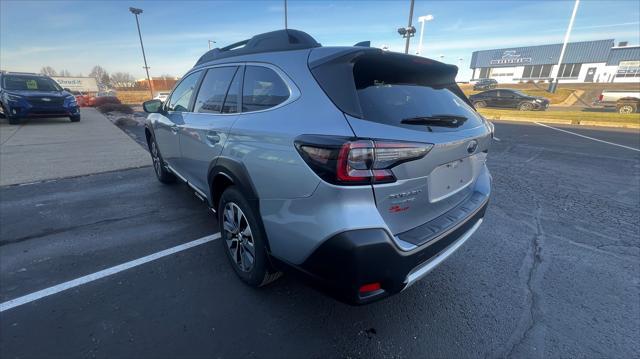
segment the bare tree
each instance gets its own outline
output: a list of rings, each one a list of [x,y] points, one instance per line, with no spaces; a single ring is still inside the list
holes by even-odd
[[[99,84],[109,85],[109,75],[107,71],[102,67],[99,65],[95,65],[97,66],[94,66],[89,74],[89,77],[94,77]]]
[[[72,76],[70,72],[68,70],[64,69],[60,71],[59,76],[66,77],[70,77]]]
[[[135,83],[135,79],[130,73],[124,72],[115,72],[117,73],[113,73],[110,77],[111,84],[116,87],[134,87]]]
[[[44,75],[51,76],[57,76],[57,74],[55,70],[50,66],[45,66],[41,68],[40,73]]]

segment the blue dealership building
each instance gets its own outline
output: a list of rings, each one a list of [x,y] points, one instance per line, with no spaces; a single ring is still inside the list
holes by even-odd
[[[562,44],[556,44],[486,50],[473,52],[470,67],[473,71],[472,81],[485,78],[491,78],[496,80],[500,83],[511,83],[548,81],[557,74],[560,83],[610,83],[633,82],[640,83],[640,46],[630,46],[625,42],[621,42],[616,46],[614,39],[600,40],[568,43],[561,66],[557,67],[561,51]]]

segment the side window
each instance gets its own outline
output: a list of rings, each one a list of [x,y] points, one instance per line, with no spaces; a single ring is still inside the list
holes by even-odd
[[[277,73],[271,69],[259,66],[246,66],[244,78],[243,91],[242,111],[247,112],[267,109],[278,105],[287,100],[290,94],[287,86]]]
[[[236,73],[227,93],[222,109],[222,113],[237,113],[239,110],[240,95],[242,90],[242,86],[243,68],[240,68]]]
[[[226,94],[232,79],[237,70],[237,66],[229,67],[221,67],[209,69],[206,74],[202,82],[202,84],[198,93],[194,109],[194,112],[209,113],[220,113],[225,99]]]
[[[190,102],[195,90],[196,86],[201,74],[201,71],[198,71],[189,75],[180,82],[173,92],[168,102],[167,110],[171,111],[182,112],[188,112]]]

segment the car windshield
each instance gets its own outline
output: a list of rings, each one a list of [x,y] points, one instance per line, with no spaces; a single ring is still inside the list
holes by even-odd
[[[19,91],[23,90],[42,91],[62,91],[62,89],[56,82],[51,79],[45,77],[27,76],[11,75],[7,75],[3,77],[3,88],[7,90],[15,90]]]

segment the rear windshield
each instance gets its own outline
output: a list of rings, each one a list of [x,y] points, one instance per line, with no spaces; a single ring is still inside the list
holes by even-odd
[[[452,115],[465,117],[472,120],[477,117],[476,112],[459,97],[447,88],[436,89],[431,87],[412,84],[387,84],[378,82],[357,90],[364,119],[389,125],[404,126],[401,121],[405,119],[443,115]]]
[[[318,57],[313,59],[310,63],[314,77],[335,105],[345,113],[354,117],[387,125],[396,126],[417,130],[454,131],[481,126],[483,122],[455,81],[457,67],[420,57],[377,50],[378,49],[361,49],[345,50],[337,56],[332,54],[322,57],[322,51],[317,51]]]
[[[20,91],[20,90],[43,91],[62,91],[62,89],[56,82],[51,79],[43,77],[28,76],[10,75],[5,75],[3,78],[3,82],[2,87],[7,90],[15,90]]]

